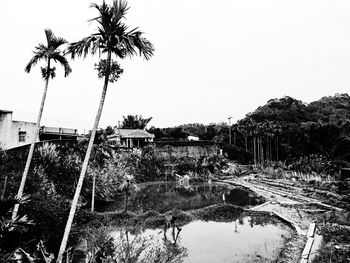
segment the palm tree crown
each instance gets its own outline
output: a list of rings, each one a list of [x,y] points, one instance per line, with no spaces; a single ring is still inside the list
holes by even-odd
[[[97,32],[77,42],[69,44],[68,51],[72,54],[72,59],[76,55],[85,57],[90,52],[93,56],[97,51],[101,54],[109,51],[114,54],[119,58],[123,59],[127,56],[137,55],[135,54],[143,55],[145,59],[149,60],[153,54],[154,48],[151,42],[141,36],[142,32],[135,28],[131,30],[122,22],[129,8],[125,0],[115,0],[111,6],[107,5],[104,0],[102,5],[92,4],[91,7],[97,8],[99,15],[89,21],[93,22],[94,21],[98,23]]]
[[[63,66],[65,74],[64,73],[65,77],[69,75],[72,71],[72,70],[67,60],[59,49],[61,45],[68,43],[64,38],[56,37],[50,29],[45,29],[45,33],[47,41],[47,45],[39,44],[35,49],[34,54],[35,54],[26,66],[25,69],[26,72],[29,73],[32,67],[36,65],[40,60],[45,60],[49,62],[52,58],[55,62],[59,62]],[[47,69],[42,68],[42,74],[44,79],[45,79],[51,76],[52,78],[56,75],[54,74],[55,68],[45,68]]]

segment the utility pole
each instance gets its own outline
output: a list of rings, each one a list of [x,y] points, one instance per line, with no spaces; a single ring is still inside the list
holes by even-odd
[[[229,123],[229,146],[231,146],[231,118],[233,117],[228,117]]]

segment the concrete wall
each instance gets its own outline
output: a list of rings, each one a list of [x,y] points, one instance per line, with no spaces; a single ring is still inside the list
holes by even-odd
[[[0,146],[2,147],[6,147],[6,143],[7,145],[10,140],[9,137],[9,132],[11,128],[12,122],[12,113],[10,112],[4,112],[0,111]]]
[[[12,146],[10,147],[15,147],[24,145],[32,143],[33,140],[36,134],[36,123],[17,121],[12,121],[11,134],[11,140]],[[22,131],[26,132],[25,142],[19,142],[19,132]],[[39,138],[35,139],[38,143],[39,139]]]
[[[219,154],[219,148],[215,145],[202,145],[198,146],[194,145],[185,146],[187,145],[176,146],[172,146],[167,145],[163,146],[156,146],[154,150],[156,156],[166,158],[164,159],[169,159],[172,157],[178,158],[187,157],[196,158],[198,159],[202,157],[211,157]]]
[[[0,112],[0,142],[1,146],[7,149],[24,145],[31,143],[35,135],[36,127],[36,123],[17,121],[12,121],[12,112]],[[25,142],[19,142],[19,131],[26,132]]]

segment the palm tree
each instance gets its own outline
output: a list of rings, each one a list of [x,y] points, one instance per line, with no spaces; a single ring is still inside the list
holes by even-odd
[[[153,54],[154,49],[152,44],[146,39],[140,36],[143,34],[137,28],[130,30],[123,22],[126,14],[129,8],[125,0],[114,0],[113,5],[107,5],[104,0],[101,5],[94,4],[90,5],[98,11],[98,16],[89,21],[98,23],[97,32],[77,42],[70,44],[68,49],[74,59],[76,55],[86,57],[88,53],[95,54],[106,54],[106,59],[101,59],[96,66],[99,78],[104,78],[104,83],[100,102],[84,160],[68,218],[58,255],[57,262],[61,263],[63,258],[76,209],[83,182],[87,169],[90,155],[92,150],[94,139],[101,115],[108,86],[108,82],[112,82],[117,81],[120,75],[123,71],[117,62],[112,59],[113,54],[116,58],[123,59],[127,56],[132,56],[138,54],[148,60]]]
[[[36,133],[31,143],[25,166],[17,196],[19,199],[22,197],[26,180],[29,170],[34,151],[35,143],[38,137],[40,128],[40,123],[43,111],[50,77],[53,78],[55,77],[55,67],[51,67],[52,60],[55,62],[59,62],[63,67],[65,72],[64,76],[67,77],[72,71],[67,60],[62,52],[59,47],[67,43],[65,39],[58,37],[57,38],[49,28],[45,30],[47,45],[40,44],[35,48],[34,55],[25,68],[25,72],[30,73],[31,68],[36,65],[39,61],[44,60],[46,61],[46,67],[41,68],[42,77],[45,81],[45,85],[43,93],[39,111],[36,124]],[[19,204],[16,204],[13,210],[12,217],[15,218],[18,212]]]
[[[126,214],[128,207],[128,199],[131,191],[136,191],[139,189],[135,181],[135,177],[132,175],[128,173],[124,173],[122,177],[119,179],[121,179],[119,184],[118,186],[118,190],[123,191],[125,195],[125,204],[124,211]]]

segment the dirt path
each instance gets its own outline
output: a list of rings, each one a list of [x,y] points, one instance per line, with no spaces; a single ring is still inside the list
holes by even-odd
[[[303,189],[291,185],[287,183],[285,184],[277,183],[269,180],[252,178],[254,177],[246,176],[248,177],[234,178],[236,179],[223,180],[223,182],[235,185],[239,185],[249,189],[266,198],[267,202],[259,206],[252,208],[253,211],[260,211],[271,212],[281,219],[287,222],[293,226],[297,233],[288,242],[278,261],[279,262],[287,263],[292,262],[300,262],[303,250],[307,241],[307,233],[310,223],[316,222],[316,219],[323,213],[332,209],[341,210],[340,208],[334,207],[323,203],[316,199],[310,198],[304,195]],[[319,241],[314,244],[309,262],[311,261],[320,245]]]

